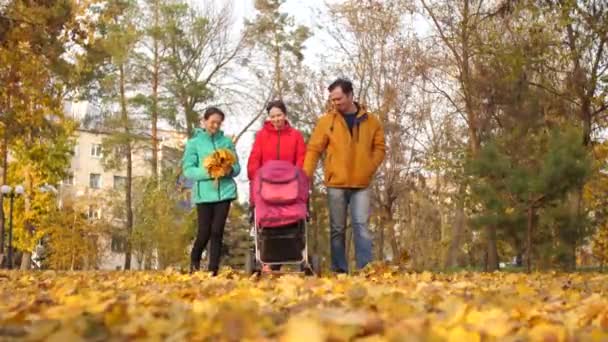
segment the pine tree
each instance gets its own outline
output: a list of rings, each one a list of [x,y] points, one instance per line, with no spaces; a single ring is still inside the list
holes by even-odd
[[[248,31],[247,41],[250,46],[260,48],[261,56],[255,56],[261,60],[251,63],[254,70],[254,74],[263,77],[262,84],[272,84],[270,94],[279,99],[283,99],[289,105],[291,101],[295,101],[297,92],[303,85],[297,76],[302,67],[304,44],[311,35],[310,29],[303,25],[296,25],[293,16],[281,11],[280,7],[286,1],[282,0],[258,0],[254,2],[257,14],[254,20],[245,22]],[[267,79],[266,75],[270,75],[271,79]],[[264,70],[271,70],[270,74]]]
[[[101,96],[98,100],[104,116],[104,128],[109,134],[102,142],[102,151],[104,167],[109,170],[124,170],[126,174],[126,187],[124,193],[124,212],[118,218],[123,219],[127,240],[124,269],[130,269],[132,256],[130,239],[133,228],[133,156],[141,146],[141,128],[136,125],[138,121],[135,117],[130,95],[137,85],[135,62],[136,53],[135,49],[141,37],[141,33],[138,29],[135,20],[138,10],[136,1],[126,0],[114,0],[107,3],[103,9],[101,18],[96,27],[96,38],[88,47],[87,59],[82,62],[91,73],[94,82],[88,91],[96,90]]]
[[[549,242],[546,252],[555,255],[560,254],[560,248],[582,241],[584,228],[579,217],[570,217],[570,212],[562,208],[569,193],[585,182],[590,172],[590,159],[582,145],[575,142],[581,139],[581,131],[573,127],[561,127],[522,136],[506,134],[493,140],[483,147],[478,158],[470,163],[471,173],[481,180],[473,186],[473,192],[483,205],[483,209],[476,219],[477,224],[493,224],[503,237],[525,241],[527,267],[530,271],[533,262],[532,255],[536,243],[544,240]],[[557,206],[561,209],[556,211],[550,209]]]

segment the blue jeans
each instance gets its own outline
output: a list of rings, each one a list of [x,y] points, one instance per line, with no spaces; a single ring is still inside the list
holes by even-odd
[[[368,226],[370,214],[370,194],[369,189],[360,189],[328,188],[328,193],[330,224],[330,241],[331,249],[332,271],[342,273],[348,273],[348,264],[345,251],[345,233],[347,218],[347,210],[350,205],[351,222],[353,233],[355,248],[356,267],[359,269],[365,267],[368,263],[372,261],[372,236],[369,230]]]

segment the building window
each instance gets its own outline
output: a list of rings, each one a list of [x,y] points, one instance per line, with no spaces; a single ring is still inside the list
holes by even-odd
[[[91,173],[90,176],[90,185],[89,183],[90,188],[96,189],[100,189],[101,187],[101,174],[93,173]]]
[[[119,157],[122,158],[126,158],[127,156],[127,147],[123,145],[119,145],[114,148],[114,154]]]
[[[153,157],[153,151],[151,150],[146,149],[143,154],[145,162],[146,161],[152,161]]]
[[[87,217],[91,220],[97,220],[101,218],[101,209],[94,205],[90,205],[88,208]]]
[[[126,250],[126,241],[125,237],[117,234],[113,234],[111,240],[111,251],[115,253],[124,253]]]
[[[116,176],[116,174],[113,178],[113,188],[116,190],[122,190],[126,189],[127,179],[127,177],[121,176]]]
[[[69,172],[66,176],[62,183],[63,185],[72,186],[75,184],[74,181],[74,176],[73,172]]]
[[[101,158],[102,154],[102,145],[100,144],[92,144],[91,149],[91,156],[97,158]]]

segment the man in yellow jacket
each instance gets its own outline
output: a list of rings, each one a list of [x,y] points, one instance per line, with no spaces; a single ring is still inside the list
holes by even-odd
[[[353,100],[353,87],[351,81],[344,79],[337,79],[328,87],[332,109],[320,118],[309,140],[303,168],[308,177],[312,178],[320,156],[325,152],[324,167],[324,180],[328,193],[330,221],[332,271],[340,273],[348,273],[348,264],[345,254],[345,232],[347,217],[347,209],[350,204],[350,210],[355,246],[356,265],[358,269],[365,267],[372,259],[372,236],[369,230],[370,202],[370,193],[369,186],[375,173],[385,156],[385,148],[384,131],[377,117],[369,112],[366,108]]]

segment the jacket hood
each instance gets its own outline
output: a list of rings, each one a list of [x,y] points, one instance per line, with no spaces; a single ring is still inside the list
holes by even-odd
[[[369,113],[367,107],[363,104],[357,103],[359,102],[354,102],[358,110],[356,115],[357,119],[361,119]],[[332,115],[342,115],[341,113],[332,106],[332,108],[328,113]]]

